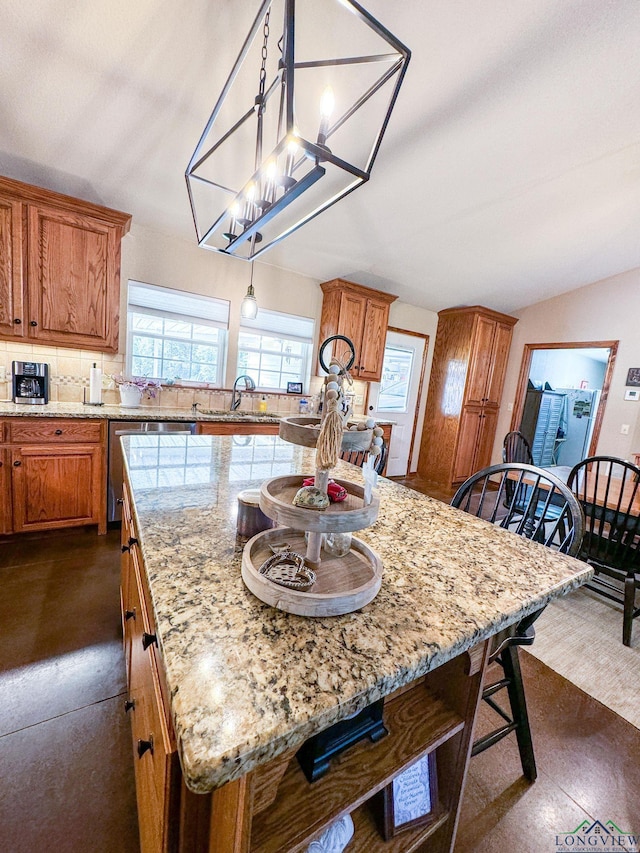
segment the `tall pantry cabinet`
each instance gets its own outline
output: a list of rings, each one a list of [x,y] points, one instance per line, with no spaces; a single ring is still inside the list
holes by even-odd
[[[513,327],[518,319],[478,306],[448,309],[440,311],[418,467],[420,475],[446,489],[459,484],[473,473],[490,464]]]

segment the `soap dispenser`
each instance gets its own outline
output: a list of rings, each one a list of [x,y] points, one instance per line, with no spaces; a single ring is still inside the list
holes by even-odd
[[[263,413],[261,414],[267,413],[268,406],[267,404],[267,400],[265,395],[264,394],[259,402],[259,406],[258,407],[259,413]]]

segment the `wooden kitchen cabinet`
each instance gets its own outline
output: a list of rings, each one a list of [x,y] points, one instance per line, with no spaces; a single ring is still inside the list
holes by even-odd
[[[354,364],[350,371],[354,378],[366,381],[380,381],[381,377],[390,305],[398,297],[340,279],[335,279],[319,285],[324,293],[320,325],[319,344],[332,335],[344,335],[353,341],[356,355]]]
[[[244,423],[232,422],[198,422],[196,430],[196,434],[201,435],[279,435],[279,424],[248,422]]]
[[[22,332],[21,324],[15,325],[15,318],[23,318],[23,242],[22,203],[9,197],[5,198],[0,192],[0,337],[13,339],[14,335]]]
[[[22,338],[34,343],[117,353],[120,291],[120,243],[129,228],[131,217],[126,214],[6,178],[0,178],[0,339],[14,340]]]
[[[440,311],[418,467],[420,475],[445,489],[463,482],[472,474],[490,464],[513,328],[518,319],[478,306]]]
[[[178,806],[180,794],[180,774],[174,733],[168,710],[168,703],[163,692],[164,680],[161,661],[158,655],[154,621],[139,553],[136,529],[131,515],[128,494],[125,484],[123,498],[121,587],[125,657],[127,665],[127,695],[123,711],[130,717],[138,810],[138,820],[141,850],[145,853],[168,853],[177,849],[178,817]]]
[[[11,489],[11,471],[9,451],[7,448],[0,447],[0,535],[10,533],[12,529],[12,512]]]
[[[2,514],[2,533],[14,533],[96,524],[100,533],[106,532],[106,421],[56,418],[17,418],[6,420],[0,424],[6,441],[0,477],[4,510]]]

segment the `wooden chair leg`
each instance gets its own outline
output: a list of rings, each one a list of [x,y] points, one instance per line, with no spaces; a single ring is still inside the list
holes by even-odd
[[[512,713],[513,720],[516,724],[516,734],[522,767],[524,776],[532,783],[537,777],[537,772],[523,684],[518,654],[518,649],[516,645],[505,648],[501,655],[501,659],[505,675],[509,682],[507,686]]]
[[[631,640],[633,621],[633,615],[635,607],[635,594],[636,588],[634,576],[627,576],[625,580],[624,593],[623,630],[623,643],[626,647],[631,645]]]

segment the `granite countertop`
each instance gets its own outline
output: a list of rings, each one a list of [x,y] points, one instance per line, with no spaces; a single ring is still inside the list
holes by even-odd
[[[268,478],[294,472],[313,473],[315,451],[289,444],[276,437],[129,436],[123,439],[141,548],[147,572],[185,783],[195,792],[206,792],[245,773],[452,658],[530,612],[587,581],[593,573],[590,567],[383,478],[379,479],[380,513],[376,524],[356,534],[378,552],[385,566],[381,590],[371,603],[358,612],[338,617],[310,618],[287,614],[260,602],[244,585],[240,575],[243,541],[236,536],[237,493]],[[334,474],[362,484],[361,470],[340,462]]]
[[[10,402],[0,402],[0,417],[65,417],[69,418],[156,421],[164,421],[173,420],[178,421],[279,423],[281,416],[274,414],[260,414],[238,411],[211,411],[198,409],[195,413],[189,408],[171,408],[152,405],[136,407],[126,407],[116,404],[105,404],[101,406],[85,405],[81,403],[59,402],[50,402],[45,405],[35,405],[17,404]]]

